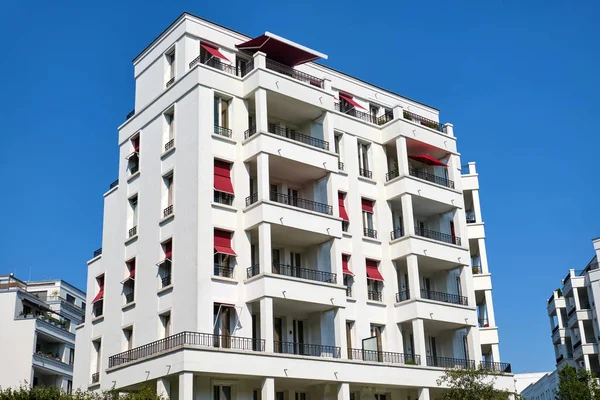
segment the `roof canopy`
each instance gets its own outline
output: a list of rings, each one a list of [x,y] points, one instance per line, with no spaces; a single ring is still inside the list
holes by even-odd
[[[266,53],[268,58],[289,66],[293,66],[316,60],[319,58],[327,59],[329,57],[326,55],[283,38],[269,32],[265,32],[265,34],[235,46],[241,50],[246,50],[252,52],[260,51]]]

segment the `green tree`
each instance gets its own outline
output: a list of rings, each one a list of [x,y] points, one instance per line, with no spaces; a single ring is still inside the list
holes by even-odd
[[[512,392],[496,389],[494,386],[498,374],[482,368],[478,369],[447,369],[442,377],[437,380],[438,387],[443,385],[447,387],[442,396],[443,400],[509,400],[513,395],[515,399],[519,397]]]
[[[597,380],[592,373],[588,372],[585,368],[576,369],[570,366],[567,366],[559,371],[559,379],[558,388],[555,393],[556,400],[600,400],[600,388]]]
[[[0,389],[0,400],[164,400],[164,398],[156,394],[155,386],[151,385],[145,385],[135,391],[125,392],[120,392],[115,390],[98,393],[78,390],[68,393],[56,387],[38,387],[32,388],[27,385],[22,386],[14,389],[10,388],[4,390]]]

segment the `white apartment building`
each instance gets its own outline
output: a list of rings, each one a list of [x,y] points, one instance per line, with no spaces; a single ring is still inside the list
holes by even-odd
[[[16,388],[22,385],[36,386],[59,387],[67,391],[72,390],[75,343],[75,327],[83,322],[85,312],[86,294],[63,280],[55,280],[24,282],[11,275],[0,276],[0,348],[4,362],[0,362],[0,388],[6,389],[10,387]]]
[[[546,303],[552,332],[552,338],[558,370],[567,365],[578,368],[583,367],[590,371],[600,375],[600,366],[598,354],[598,343],[600,339],[600,329],[597,318],[600,313],[599,305],[595,304],[600,300],[600,271],[599,267],[600,253],[600,237],[592,240],[594,247],[595,255],[582,271],[571,269],[562,282],[562,287],[554,291]]]
[[[558,369],[551,372],[525,373],[521,374],[515,374],[515,386],[516,391],[525,400],[555,400],[555,391],[558,390],[558,384],[559,382]]]
[[[135,109],[119,128],[120,162],[118,179],[105,194],[103,251],[88,262],[88,313],[85,325],[78,326],[75,386],[92,390],[115,389],[132,390],[149,383],[172,399],[211,398],[215,400],[436,399],[442,395],[436,381],[446,367],[471,368],[482,366],[506,373],[497,380],[499,388],[514,388],[509,364],[500,363],[475,164],[469,164],[463,176],[452,124],[440,124],[437,110],[314,62],[328,56],[270,33],[252,38],[185,12],[133,60],[136,83]]]

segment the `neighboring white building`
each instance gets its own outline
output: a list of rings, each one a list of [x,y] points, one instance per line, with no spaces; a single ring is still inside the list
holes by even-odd
[[[70,391],[72,387],[75,343],[75,326],[83,323],[86,294],[63,280],[24,282],[10,275],[0,277],[0,348],[4,362],[0,362],[0,388],[18,387],[22,385],[39,386],[55,386]]]
[[[550,372],[516,374],[515,373],[516,390],[522,397],[525,400],[555,400],[555,395],[554,394],[558,387],[559,378],[557,370]]]
[[[75,386],[93,390],[116,389],[133,390],[149,382],[172,399],[211,398],[215,400],[418,399],[437,399],[442,395],[436,381],[446,367],[484,367],[505,372],[497,381],[500,388],[515,389],[509,364],[500,362],[475,165],[470,163],[463,176],[452,124],[440,124],[437,110],[311,61],[327,56],[267,32],[253,39],[185,12],[133,60],[136,83],[135,109],[119,129],[120,160],[119,178],[105,194],[103,249],[88,262],[88,313],[85,325],[78,327]]]
[[[593,242],[595,255],[583,270],[570,269],[568,274],[562,281],[562,289],[555,290],[547,302],[547,307],[552,333],[552,338],[558,370],[566,365],[570,365],[577,368],[584,367],[589,371],[600,374],[600,365],[598,355],[598,341],[600,341],[600,328],[596,317],[600,314],[600,272],[598,260],[600,259],[600,238],[595,238]]]

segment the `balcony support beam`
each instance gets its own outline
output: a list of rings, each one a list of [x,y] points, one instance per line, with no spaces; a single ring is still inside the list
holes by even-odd
[[[272,377],[268,377],[263,380],[262,384],[261,393],[261,399],[264,400],[275,400],[275,391],[274,378]]]
[[[268,123],[267,100],[267,93],[265,89],[260,88],[255,91],[255,102],[256,124],[256,128],[257,132],[268,132]]]
[[[412,254],[407,256],[407,265],[408,283],[407,288],[409,292],[409,297],[412,299],[418,299],[421,297],[420,282],[419,272],[418,265],[418,258],[416,255]]]
[[[482,358],[482,354],[480,341],[479,332],[478,328],[472,326],[467,328],[467,341],[469,360],[474,360],[477,364],[476,366],[477,368],[479,363]]]
[[[260,299],[260,320],[261,338],[265,340],[265,351],[268,353],[272,353],[274,349],[273,348],[273,342],[274,338],[273,329],[273,299],[269,297],[264,297]],[[264,384],[263,389],[264,391]]]
[[[323,129],[323,140],[328,142],[330,145],[330,151],[333,151],[335,148],[335,141],[334,126],[333,119],[334,117],[332,113],[328,111],[325,111],[322,123]]]
[[[480,199],[479,194],[479,190],[473,190],[471,191],[472,195],[473,205],[473,210],[475,214],[475,222],[480,223],[483,221],[481,211]]]
[[[192,371],[186,371],[179,374],[179,400],[192,400],[194,395],[193,380],[194,376]]]
[[[404,227],[404,236],[414,236],[415,234],[413,209],[412,196],[406,193],[401,195],[402,216]]]
[[[495,321],[495,317],[492,298],[492,291],[490,290],[485,290],[484,294],[485,296],[485,301],[487,313],[487,317],[488,321],[490,327],[495,327],[496,325]],[[560,318],[557,319],[560,320]]]
[[[489,273],[487,254],[485,244],[485,239],[481,238],[476,240],[478,240],[479,253],[480,265],[482,269],[482,273],[486,274]]]
[[[413,319],[412,324],[413,335],[414,347],[413,352],[421,357],[422,362],[426,364],[426,357],[427,357],[425,336],[424,327],[424,321],[421,319]]]
[[[460,274],[460,278],[461,290],[463,296],[466,294],[468,305],[472,307],[476,305],[475,293],[473,279],[472,267],[464,265],[459,267]],[[477,323],[477,321],[474,322]]]
[[[497,344],[491,344],[492,361],[495,362],[500,362],[499,347],[499,345]]]

